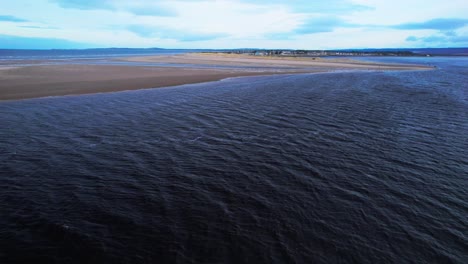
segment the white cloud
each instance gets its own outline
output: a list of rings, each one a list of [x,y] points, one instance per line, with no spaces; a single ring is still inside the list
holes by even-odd
[[[420,31],[388,28],[391,26],[406,23],[422,22],[437,18],[466,18],[468,13],[468,5],[465,0],[438,1],[434,0],[395,1],[373,0],[333,0],[334,5],[330,6],[330,2],[292,1],[287,2],[276,0],[272,1],[214,0],[165,0],[161,1],[139,0],[120,0],[101,2],[97,0],[79,2],[79,6],[70,5],[66,0],[38,0],[34,1],[16,0],[3,3],[0,15],[19,17],[27,21],[19,23],[1,22],[0,34],[28,37],[43,37],[64,39],[99,46],[185,48],[231,48],[248,47],[271,48],[312,48],[404,47],[418,43],[405,41],[410,36],[420,38],[438,33],[434,31]],[[458,37],[467,36],[465,27],[455,31]],[[63,5],[58,5],[56,1],[61,1]]]
[[[395,0],[391,1],[385,0],[353,0],[354,3],[370,6],[372,9],[361,12],[357,15],[350,15],[346,16],[350,22],[362,24],[383,25],[389,25],[419,21],[423,21],[442,17],[451,18],[455,17],[462,18],[466,18],[468,13],[468,2],[465,0],[449,0],[445,1],[437,0]]]

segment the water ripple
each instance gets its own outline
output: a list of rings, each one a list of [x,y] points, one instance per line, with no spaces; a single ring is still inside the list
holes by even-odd
[[[0,203],[0,262],[97,263],[243,263],[247,262],[270,263],[414,262],[425,263],[465,263],[468,250],[468,185],[466,179],[468,172],[468,117],[466,69],[441,59],[441,70],[431,72],[345,73],[238,78],[217,82],[160,89],[93,95],[48,98],[1,103],[0,154]]]

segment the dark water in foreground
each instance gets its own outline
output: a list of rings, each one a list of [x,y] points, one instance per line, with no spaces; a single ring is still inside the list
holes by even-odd
[[[428,62],[439,66],[438,71],[406,72],[343,73],[246,78],[172,88],[95,95],[49,98],[0,103],[0,263],[359,263],[468,263],[468,59],[439,59]]]

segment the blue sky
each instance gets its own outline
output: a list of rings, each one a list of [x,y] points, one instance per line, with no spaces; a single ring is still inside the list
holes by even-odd
[[[36,48],[40,49],[57,48],[127,47],[198,48],[281,48],[304,49],[438,47],[468,47],[468,1],[464,0],[336,0],[320,1],[308,0],[270,1],[254,0],[86,0],[17,0],[2,2],[0,10],[0,48]]]

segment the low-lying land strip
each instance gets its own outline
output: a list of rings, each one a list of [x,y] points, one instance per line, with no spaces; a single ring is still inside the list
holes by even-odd
[[[0,100],[10,100],[53,96],[96,93],[162,87],[219,80],[230,77],[296,73],[311,73],[332,71],[341,69],[356,70],[424,70],[431,69],[431,67],[419,65],[406,65],[384,64],[343,59],[333,60],[314,58],[274,58],[243,55],[217,54],[183,54],[175,55],[129,57],[114,59],[103,65],[89,61],[89,63],[77,62],[73,60],[67,61],[10,61],[1,61],[0,66]]]

